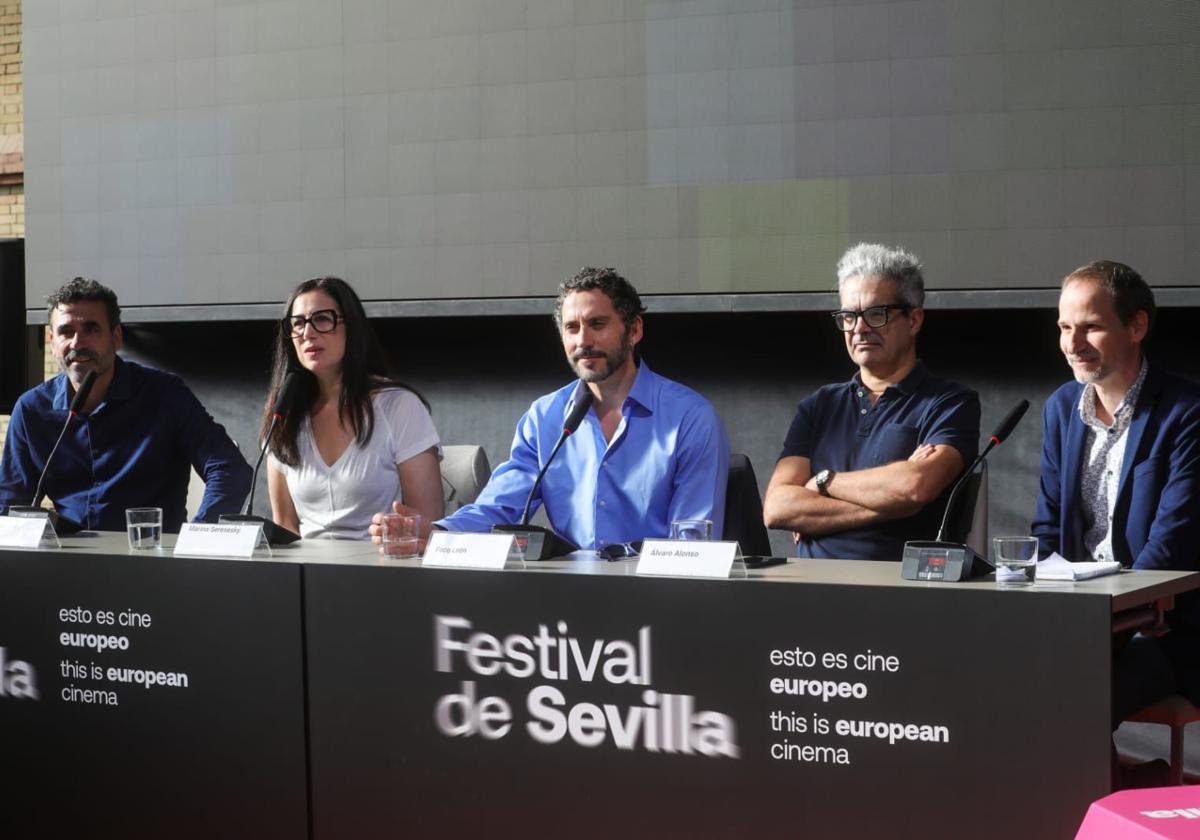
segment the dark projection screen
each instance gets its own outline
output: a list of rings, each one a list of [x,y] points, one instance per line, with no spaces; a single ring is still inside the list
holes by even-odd
[[[125,306],[278,302],[299,279],[329,272],[347,277],[367,300],[543,296],[581,264],[615,265],[648,294],[828,291],[839,252],[859,239],[906,245],[924,260],[933,289],[1050,288],[1073,266],[1101,256],[1130,262],[1156,286],[1197,286],[1200,257],[1200,3],[1177,0],[926,0],[868,3],[756,0],[99,0],[24,4],[28,300],[36,302],[70,275],[89,274],[116,288]]]

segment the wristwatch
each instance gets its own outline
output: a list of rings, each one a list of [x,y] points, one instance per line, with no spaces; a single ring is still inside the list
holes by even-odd
[[[817,473],[814,480],[818,491],[822,496],[827,497],[831,495],[828,490],[829,483],[835,475],[834,471],[828,469],[824,469]]]

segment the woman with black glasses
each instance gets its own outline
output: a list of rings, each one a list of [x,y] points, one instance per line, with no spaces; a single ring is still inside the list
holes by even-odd
[[[423,397],[398,381],[353,289],[340,278],[324,277],[305,281],[292,292],[277,331],[271,385],[259,437],[267,435],[275,402],[289,371],[299,378],[291,405],[271,433],[268,484],[274,521],[306,538],[366,538],[372,514],[391,510],[395,500],[421,513],[423,530],[444,513],[439,465],[440,441]]]

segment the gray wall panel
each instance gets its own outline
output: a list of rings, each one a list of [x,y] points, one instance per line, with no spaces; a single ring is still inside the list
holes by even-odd
[[[1053,287],[1058,277],[1096,252],[1139,265],[1160,285],[1198,285],[1191,267],[1200,236],[1190,175],[1200,143],[1200,17],[1193,2],[982,0],[853,3],[801,0],[744,3],[637,0],[451,2],[447,0],[192,0],[182,3],[29,3],[24,30],[28,299],[37,300],[74,273],[96,276],[115,287],[129,305],[278,301],[301,277],[343,271],[371,300],[523,296],[548,287],[584,261],[625,266],[645,290],[669,293],[820,291],[836,253],[863,237],[897,242],[924,257],[933,289]],[[994,173],[997,183],[975,212],[980,173]],[[638,203],[646,190],[665,190],[650,207]]]

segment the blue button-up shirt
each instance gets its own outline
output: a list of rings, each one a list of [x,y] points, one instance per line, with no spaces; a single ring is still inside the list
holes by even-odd
[[[88,416],[73,419],[52,462],[42,489],[63,515],[92,529],[125,531],[125,510],[133,506],[163,507],[164,530],[177,531],[186,518],[186,495],[192,466],[205,479],[206,489],[196,521],[215,521],[220,513],[237,513],[249,490],[251,470],[233,442],[178,377],[116,357],[114,375],[105,398]],[[43,467],[68,416],[69,399],[66,374],[61,374],[22,395],[13,411],[0,462],[0,512],[6,512],[10,505],[30,505]]]
[[[822,387],[800,403],[779,457],[796,456],[809,458],[813,475],[826,468],[837,472],[861,470],[907,459],[920,444],[949,445],[959,450],[965,468],[977,456],[981,407],[976,393],[956,383],[932,376],[920,361],[904,380],[887,388],[873,405],[858,373],[851,381]],[[948,489],[941,497],[911,517],[819,536],[804,536],[798,545],[799,557],[849,559],[900,560],[904,541],[935,538],[948,496]]]
[[[668,537],[673,519],[711,519],[715,535],[721,535],[730,447],[720,419],[708,401],[689,388],[656,375],[643,362],[621,410],[622,419],[611,441],[606,441],[594,411],[589,411],[577,431],[566,440],[544,477],[531,511],[543,504],[553,529],[583,548],[599,549],[609,544]],[[509,459],[497,468],[476,501],[437,523],[450,531],[488,532],[494,524],[518,523],[533,481],[554,446],[573,407],[578,383],[573,383],[534,402],[518,424]]]

